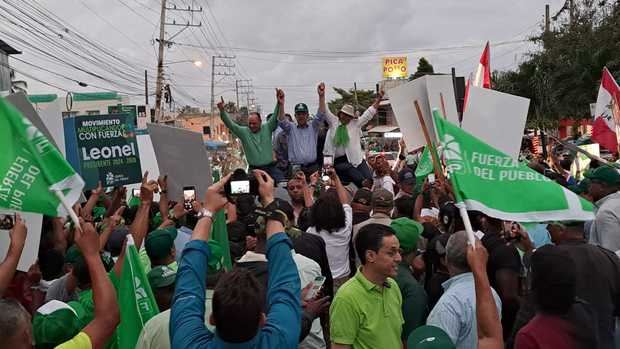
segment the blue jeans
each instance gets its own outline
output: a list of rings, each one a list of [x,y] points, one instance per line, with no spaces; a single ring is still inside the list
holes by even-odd
[[[364,160],[356,167],[351,164],[345,156],[334,159],[334,167],[339,177],[343,183],[347,183],[352,182],[359,188],[363,187],[362,182],[367,179],[372,179],[372,174],[367,164]]]

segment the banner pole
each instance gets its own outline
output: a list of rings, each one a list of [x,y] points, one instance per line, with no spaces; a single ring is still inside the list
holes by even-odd
[[[415,100],[414,104],[422,129],[426,142],[426,143],[429,148],[431,156],[433,163],[434,171],[437,178],[442,184],[445,183],[445,178],[442,171],[441,166],[434,147],[427,129],[421,109],[417,100]]]
[[[54,190],[54,192],[60,201],[62,205],[68,212],[71,219],[76,227],[81,231],[81,227],[77,216],[71,205],[67,202],[66,198],[62,192],[62,191],[58,190]]]
[[[467,235],[469,244],[475,249],[475,237],[468,214],[467,210],[464,203],[462,202],[455,205],[459,208],[459,212],[463,221]]]
[[[443,93],[440,92],[440,99],[442,112],[444,119],[448,120],[447,119],[447,115],[445,107],[445,101],[444,103]]]

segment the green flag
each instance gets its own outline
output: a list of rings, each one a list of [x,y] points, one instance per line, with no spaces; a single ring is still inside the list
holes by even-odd
[[[430,174],[434,172],[434,169],[432,160],[428,146],[426,146],[421,156],[415,171],[415,174],[417,182],[422,182],[424,178],[425,178]]]
[[[521,222],[535,222],[561,220],[590,220],[594,218],[592,204],[551,180],[526,166],[519,163],[507,155],[483,142],[442,118],[435,109],[433,115],[439,139],[444,148],[443,152],[450,178],[458,203],[464,203],[468,210],[476,210],[496,218]]]
[[[51,216],[66,216],[68,212],[55,192],[58,191],[64,194],[65,201],[68,205],[72,205],[78,200],[84,185],[82,178],[78,175],[60,153],[36,127],[26,118],[3,98],[0,99],[0,207],[19,211],[39,213]]]
[[[118,343],[119,348],[134,348],[141,332],[146,322],[158,313],[158,308],[145,272],[141,265],[139,255],[132,236],[128,235],[124,262],[119,284],[118,297],[121,321],[117,329]]]
[[[226,219],[225,214],[223,209],[214,214],[214,219],[212,227],[211,235],[211,240],[215,241],[222,247],[223,251],[223,260],[222,260],[224,268],[229,271],[232,270],[232,260],[231,260],[229,243],[227,231]]]

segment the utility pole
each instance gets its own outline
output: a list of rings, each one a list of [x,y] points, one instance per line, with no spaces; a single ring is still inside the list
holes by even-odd
[[[156,92],[155,119],[156,123],[159,123],[161,120],[161,104],[162,94],[163,72],[164,47],[165,43],[165,31],[166,5],[166,0],[161,0],[160,32],[159,37],[159,48],[157,69]]]
[[[148,86],[148,76],[146,68],[145,71],[145,104],[147,107],[149,103]]]
[[[574,4],[574,0],[569,0],[569,24],[572,26],[574,23],[574,9],[575,11]]]
[[[236,98],[236,106],[238,112],[239,110],[239,88],[238,84],[239,80],[235,80],[235,84]]]
[[[187,9],[183,8],[179,8],[175,5],[172,7],[166,7],[167,0],[161,0],[160,29],[159,40],[158,38],[159,48],[157,69],[156,92],[155,119],[156,122],[161,122],[162,118],[161,105],[163,84],[164,66],[164,50],[165,46],[169,46],[173,43],[170,40],[189,27],[200,27],[202,23],[194,24],[188,22],[184,24],[178,24],[174,19],[172,23],[166,23],[166,10],[175,11],[188,12],[193,13],[202,11],[202,7],[198,10],[188,7]],[[175,34],[171,36],[169,40],[165,40],[165,27],[168,26],[179,26],[183,27]]]
[[[550,29],[550,6],[551,5],[547,4],[545,6],[545,33],[549,33]]]
[[[236,83],[238,87],[238,94],[244,95],[246,96],[245,101],[246,99],[246,113],[250,112],[249,111],[249,96],[252,92],[251,93],[252,87],[252,80],[244,79],[240,79],[242,80],[236,80]],[[238,107],[240,110],[239,100],[238,98]]]
[[[229,60],[234,59],[236,56],[219,55],[217,56],[212,56],[212,61],[211,84],[211,110],[210,127],[212,131],[211,136],[213,140],[214,121],[215,113],[214,114],[215,106],[215,76],[233,76],[236,74],[228,69],[236,67],[232,62],[231,64]],[[216,68],[224,68],[228,70],[222,71],[216,71]],[[223,63],[218,63],[218,61],[223,61]]]
[[[357,92],[357,86],[355,81],[354,84],[354,102],[355,100],[354,107],[354,114],[357,114],[357,112],[359,108]]]

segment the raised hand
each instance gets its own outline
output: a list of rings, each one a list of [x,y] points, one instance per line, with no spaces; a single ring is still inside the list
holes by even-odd
[[[218,182],[210,186],[207,190],[205,196],[205,201],[204,205],[206,209],[213,213],[218,211],[223,208],[227,204],[228,200],[224,193],[224,189],[225,183],[227,183],[232,175],[233,174],[229,174],[224,177]]]
[[[27,234],[27,228],[23,219],[19,215],[15,215],[15,223],[13,227],[9,232],[10,242],[11,245],[22,250],[25,245]]]
[[[104,190],[103,186],[101,181],[98,181],[97,187],[91,191],[92,195],[96,195],[99,196],[103,194]]]
[[[143,177],[141,185],[140,194],[140,198],[143,203],[146,202],[152,202],[153,200],[153,193],[159,192],[158,191],[158,185],[156,181],[154,180],[148,180],[148,171],[146,171]]]
[[[269,204],[274,201],[274,180],[265,172],[261,170],[254,170],[255,176],[259,184],[259,193],[262,202],[265,207]]]
[[[320,98],[325,96],[325,85],[322,81],[317,87],[317,92]]]
[[[487,268],[488,255],[487,251],[479,240],[476,240],[476,244],[475,248],[469,244],[467,247],[467,260],[470,267],[473,273],[486,273]]]
[[[82,229],[76,229],[75,234],[75,242],[78,247],[85,258],[94,256],[99,255],[100,247],[100,243],[99,238],[94,227],[91,223],[86,223],[82,220],[80,223]]]
[[[285,102],[285,94],[283,90],[279,89],[276,88],[276,95],[277,101],[280,106],[283,106]]]
[[[157,182],[159,186],[161,192],[167,191],[167,175],[163,175],[165,176],[159,176]]]
[[[221,97],[221,100],[217,103],[217,107],[220,112],[223,111],[224,111],[224,107],[225,103],[223,97]]]

